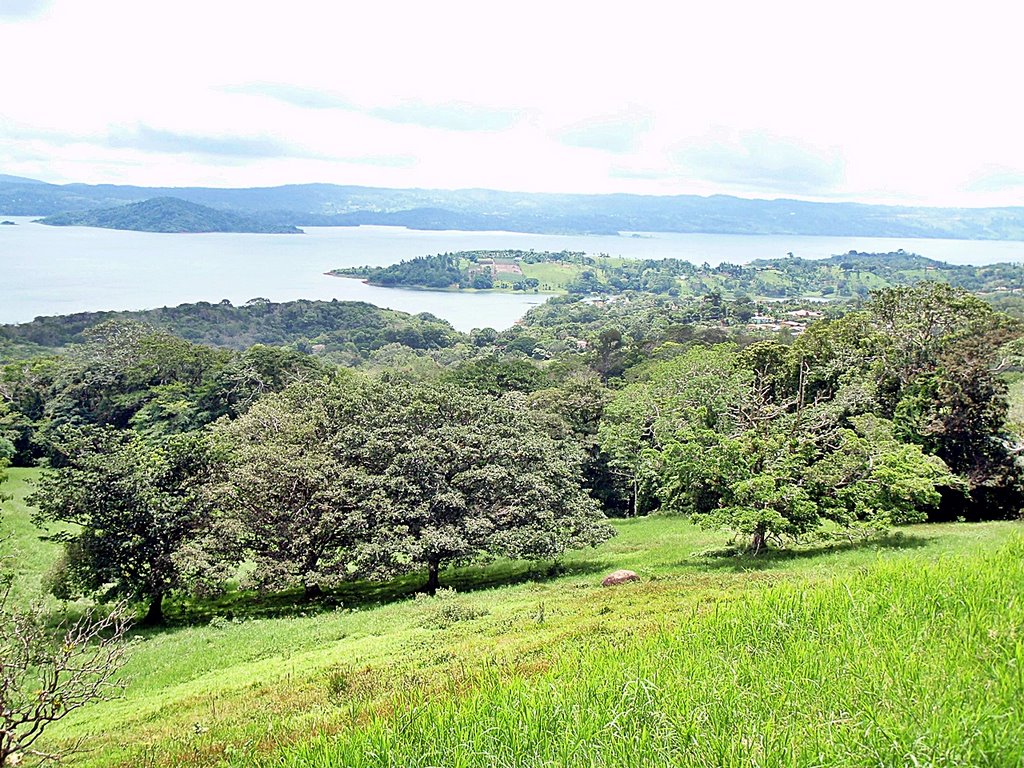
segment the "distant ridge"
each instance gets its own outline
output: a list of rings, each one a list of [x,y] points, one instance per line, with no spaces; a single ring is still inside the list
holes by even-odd
[[[539,194],[477,189],[446,190],[382,188],[325,184],[307,184],[260,188],[152,188],[131,186],[0,182],[0,216],[37,216],[102,209],[169,196],[279,226],[354,226],[371,224],[407,227],[422,230],[498,230],[551,234],[605,234],[653,232],[915,238],[944,238],[968,240],[1024,240],[1024,207],[982,208],[946,208],[874,205],[845,202],[814,202],[786,199],[752,199],[721,195],[703,197],[694,195],[652,196],[625,194]]]
[[[54,215],[38,220],[39,223],[55,226],[84,226],[124,230],[167,233],[246,233],[301,234],[302,230],[293,226],[262,222],[257,219],[215,209],[173,197],[162,197],[112,208]]]
[[[46,183],[35,179],[5,174],[0,174],[0,184],[5,184],[7,183],[18,184],[46,185]]]

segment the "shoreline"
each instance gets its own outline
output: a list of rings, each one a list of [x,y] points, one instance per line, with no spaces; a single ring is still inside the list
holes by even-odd
[[[337,278],[358,280],[366,285],[387,290],[402,290],[462,294],[497,294],[521,296],[529,296],[533,295],[546,297],[563,295],[567,295],[567,291],[542,290],[538,289],[530,291],[519,291],[494,288],[488,289],[481,289],[450,287],[442,288],[407,285],[383,285],[371,283],[368,278],[356,275],[339,274],[329,271],[322,274]]]

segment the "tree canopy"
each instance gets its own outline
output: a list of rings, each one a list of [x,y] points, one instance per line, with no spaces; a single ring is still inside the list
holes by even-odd
[[[598,544],[611,534],[598,507],[581,486],[582,451],[562,435],[552,433],[514,396],[493,399],[447,384],[417,384],[398,378],[357,379],[342,377],[326,383],[299,385],[266,399],[237,420],[218,429],[228,448],[225,494],[229,514],[237,516],[256,557],[258,575],[273,583],[299,578],[308,589],[343,578],[386,577],[423,568],[428,572],[428,590],[436,590],[441,567],[501,556],[516,559],[556,558],[567,549]]]

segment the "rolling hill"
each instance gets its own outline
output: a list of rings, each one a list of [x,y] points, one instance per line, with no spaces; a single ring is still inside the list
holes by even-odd
[[[167,233],[209,233],[213,232],[281,234],[302,234],[301,230],[293,226],[266,222],[259,219],[216,209],[173,197],[161,197],[117,207],[79,212],[58,214],[40,219],[39,223],[54,226],[85,226],[112,229]]]

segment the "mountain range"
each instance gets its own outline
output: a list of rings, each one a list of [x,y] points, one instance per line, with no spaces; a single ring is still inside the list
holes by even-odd
[[[1024,207],[986,208],[946,208],[876,205],[845,202],[815,202],[784,199],[751,199],[720,195],[706,197],[690,195],[660,196],[519,193],[481,189],[401,189],[321,184],[308,184],[258,188],[154,187],[73,184],[57,185],[24,178],[0,175],[0,215],[44,216],[116,207],[157,198],[173,197],[283,227],[387,225],[426,230],[501,230],[538,233],[611,234],[622,232],[669,232],[735,234],[775,234],[1012,240],[1024,240]]]

